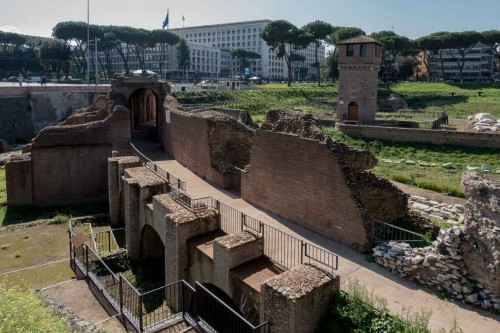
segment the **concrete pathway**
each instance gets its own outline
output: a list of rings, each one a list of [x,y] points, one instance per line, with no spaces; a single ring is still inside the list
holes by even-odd
[[[251,205],[233,193],[219,188],[205,181],[173,159],[164,152],[159,144],[141,141],[134,141],[135,146],[145,155],[168,172],[186,182],[186,189],[188,194],[195,198],[210,196],[280,230],[333,252],[339,254],[339,268],[337,272],[343,284],[349,279],[356,279],[362,282],[368,289],[386,298],[388,302],[387,306],[393,314],[399,314],[405,309],[411,308],[415,311],[422,309],[432,312],[429,325],[433,332],[437,332],[441,328],[449,329],[455,317],[464,333],[472,332],[491,333],[500,333],[500,315],[495,315],[478,308],[442,300],[430,290],[418,284],[400,278],[387,271],[377,264],[366,261],[365,256],[341,244],[331,240],[282,218]]]

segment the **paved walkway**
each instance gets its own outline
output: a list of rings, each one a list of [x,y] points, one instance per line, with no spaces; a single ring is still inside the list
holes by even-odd
[[[410,281],[405,280],[390,273],[377,264],[366,261],[365,256],[343,245],[331,240],[282,218],[253,206],[231,192],[221,189],[205,181],[170,157],[162,150],[159,144],[141,141],[133,141],[137,148],[144,154],[168,172],[186,182],[186,191],[194,198],[210,196],[274,227],[306,241],[310,242],[339,255],[339,269],[337,273],[341,278],[342,283],[349,279],[356,279],[365,284],[368,289],[386,298],[388,302],[387,307],[395,314],[401,313],[404,308],[418,310],[422,308],[433,313],[430,319],[430,327],[434,333],[441,328],[448,329],[456,317],[463,332],[500,333],[500,315],[495,315],[477,308],[464,305],[460,303],[456,304],[439,299],[432,291]]]

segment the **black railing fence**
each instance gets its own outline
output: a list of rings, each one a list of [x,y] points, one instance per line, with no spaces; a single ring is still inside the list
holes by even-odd
[[[269,332],[270,323],[268,322],[255,326],[251,324],[242,316],[236,313],[213,294],[205,292],[205,288],[194,288],[183,280],[146,292],[140,292],[121,274],[115,274],[90,244],[92,235],[87,235],[87,242],[77,247],[72,244],[71,239],[75,236],[70,223],[70,264],[77,274],[85,277],[94,291],[100,294],[113,309],[121,316],[122,320],[138,332],[155,332],[183,320],[190,326],[194,326],[200,323],[213,327],[220,325],[220,318],[231,318],[219,332],[232,332],[236,333],[257,332]],[[207,316],[207,309],[215,306],[218,310],[217,317]],[[97,241],[98,247],[109,243],[107,236],[96,239],[104,241]],[[106,234],[106,232],[101,232],[97,234]]]
[[[140,159],[140,161],[144,163],[144,165],[150,169],[158,175],[167,181],[171,186],[175,187],[180,190],[186,191],[186,183],[168,172],[159,166],[154,162],[143,154],[129,141],[129,145],[134,155]]]
[[[330,251],[322,249],[265,223],[249,216],[238,210],[212,197],[194,198],[187,193],[185,183],[176,178],[179,182],[175,184],[169,184],[169,192],[173,199],[187,208],[194,212],[207,209],[213,209],[218,213],[220,220],[222,231],[230,234],[246,230],[253,231],[263,237],[264,247],[264,255],[276,263],[288,269],[298,266],[306,262],[314,263],[318,264],[333,274],[333,271],[338,269],[338,255]],[[146,164],[146,166],[156,173],[161,168],[145,156],[130,142],[131,149],[137,157]],[[184,186],[177,186],[182,183]]]
[[[372,238],[374,244],[378,244],[390,241],[412,243],[417,243],[421,244],[427,242],[424,236],[418,233],[395,226],[387,223],[375,220],[373,222],[373,234]]]
[[[202,285],[196,281],[195,298],[195,304],[197,317],[202,322],[199,326],[209,326],[208,331],[215,331],[219,333],[269,333],[271,325],[269,321],[260,324],[255,326],[244,318],[243,316],[233,309]]]
[[[93,232],[86,235],[89,240],[90,245],[97,254],[102,255],[106,253],[110,253],[121,248],[118,244],[117,239],[123,239],[125,232],[125,228],[119,228],[117,229],[111,229],[103,231]]]
[[[277,264],[287,269],[293,268],[307,262],[318,264],[333,274],[333,271],[338,269],[338,255],[332,252],[320,248],[308,242],[302,240],[263,222],[247,215],[240,211],[235,209],[219,201],[215,208],[219,215],[221,223],[221,230],[228,234],[236,233],[242,231],[250,231],[263,237],[263,251],[264,255]]]

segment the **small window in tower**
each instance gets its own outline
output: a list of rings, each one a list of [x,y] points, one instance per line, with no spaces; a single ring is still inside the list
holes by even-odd
[[[360,47],[360,56],[362,57],[366,57],[367,53],[367,44],[361,44]]]
[[[350,57],[354,56],[354,44],[348,44],[347,47],[346,52],[347,50],[346,55],[346,56]]]

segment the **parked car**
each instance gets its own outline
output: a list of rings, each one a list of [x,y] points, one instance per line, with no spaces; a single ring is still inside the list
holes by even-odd
[[[31,82],[32,83],[37,83],[41,82],[41,79],[43,79],[39,76],[33,76],[29,78],[25,81],[29,83]]]

